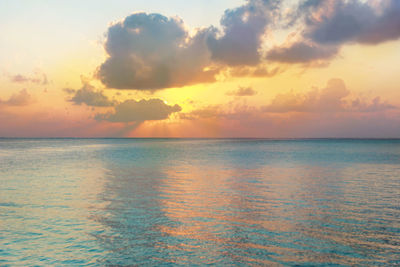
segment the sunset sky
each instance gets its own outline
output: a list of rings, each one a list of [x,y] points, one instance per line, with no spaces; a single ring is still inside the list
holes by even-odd
[[[305,0],[301,1],[243,0],[146,0],[84,0],[57,1],[45,0],[1,0],[0,5],[0,137],[255,137],[278,138],[351,137],[400,137],[400,0]]]

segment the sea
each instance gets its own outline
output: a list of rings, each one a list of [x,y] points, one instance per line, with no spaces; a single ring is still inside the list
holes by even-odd
[[[255,139],[4,139],[0,140],[0,266],[289,266],[400,266],[400,140],[328,139],[295,139],[291,140]]]

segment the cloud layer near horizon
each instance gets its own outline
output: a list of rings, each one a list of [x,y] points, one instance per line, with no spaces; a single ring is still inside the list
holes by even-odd
[[[296,93],[292,91],[277,94],[268,105],[264,105],[259,108],[246,106],[235,106],[227,110],[220,106],[210,106],[201,108],[188,113],[179,114],[181,118],[191,120],[199,119],[216,118],[220,117],[234,119],[242,119],[247,116],[257,116],[264,113],[273,116],[288,113],[299,113],[320,114],[327,113],[336,114],[343,113],[348,114],[352,113],[357,114],[364,113],[383,112],[393,110],[398,110],[398,107],[380,99],[380,97],[374,97],[372,101],[353,94],[346,86],[343,80],[335,78],[329,80],[324,88],[320,89],[316,88],[304,93]],[[253,92],[251,88],[240,88],[236,91],[233,91],[234,95],[238,96],[253,95],[246,91]]]
[[[291,92],[278,94],[269,105],[263,107],[261,111],[272,113],[301,112],[314,112],[318,113],[325,112],[374,112],[395,109],[396,107],[386,102],[381,101],[380,97],[375,97],[372,101],[368,101],[359,97],[346,101],[346,98],[350,96],[351,92],[347,88],[343,80],[339,79],[332,79],[327,82],[326,87],[321,89],[314,89],[306,93],[297,93]]]
[[[400,135],[399,108],[377,97],[371,99],[367,99],[349,90],[341,79],[330,79],[324,88],[314,88],[304,93],[289,92],[277,94],[269,104],[258,107],[250,106],[243,102],[232,102],[228,105],[211,105],[199,108],[187,113],[180,113],[180,118],[192,127],[186,127],[193,130],[190,134],[194,135],[204,127],[210,127],[217,130],[213,133],[217,136],[234,137],[270,137],[274,138],[335,137],[394,137]]]

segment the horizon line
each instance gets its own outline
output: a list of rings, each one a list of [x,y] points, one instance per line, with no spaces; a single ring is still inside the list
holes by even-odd
[[[171,139],[194,140],[230,140],[228,139],[235,140],[241,139],[244,140],[400,140],[400,137],[292,137],[294,138],[288,137],[0,137],[0,139],[128,139]]]

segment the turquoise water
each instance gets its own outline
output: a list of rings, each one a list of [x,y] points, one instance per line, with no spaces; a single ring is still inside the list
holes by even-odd
[[[72,266],[91,265],[228,265],[232,266],[265,265],[365,265],[400,265],[400,140],[185,140],[161,139],[0,139],[0,265],[20,266],[43,265]]]

